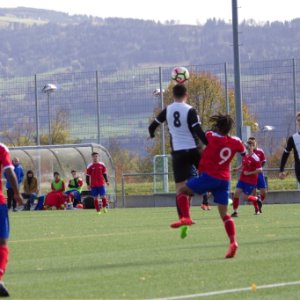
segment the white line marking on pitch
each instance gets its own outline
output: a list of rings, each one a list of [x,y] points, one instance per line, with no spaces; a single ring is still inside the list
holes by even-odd
[[[257,286],[253,287],[249,287],[232,289],[216,291],[202,293],[194,294],[169,297],[150,299],[153,300],[172,300],[185,299],[189,299],[199,297],[207,297],[216,295],[220,295],[232,293],[242,292],[255,290],[261,289],[265,289],[281,287],[296,285],[300,285],[300,281],[297,281],[293,282],[289,282],[277,283],[266,285]]]

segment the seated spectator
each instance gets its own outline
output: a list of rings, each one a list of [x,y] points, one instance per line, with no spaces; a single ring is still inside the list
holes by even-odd
[[[74,178],[70,180],[68,186],[69,189],[64,193],[68,196],[69,196],[68,207],[66,208],[72,209],[72,207],[76,207],[79,202],[80,204],[81,200],[81,193],[83,184],[83,180],[78,175],[76,170],[72,170],[71,173],[73,177]]]
[[[25,199],[27,199],[27,201],[25,205],[24,210],[30,210],[34,202],[34,201],[38,194],[38,183],[37,179],[34,175],[33,171],[31,170],[30,170],[26,172],[26,177],[23,184],[24,184],[24,193],[22,193],[22,197]]]
[[[51,190],[53,190],[46,195],[45,203],[45,207],[47,208],[51,208],[55,207],[57,209],[63,209],[66,198],[63,193],[65,190],[65,182],[60,178],[60,174],[58,172],[54,172],[54,179],[51,183]]]

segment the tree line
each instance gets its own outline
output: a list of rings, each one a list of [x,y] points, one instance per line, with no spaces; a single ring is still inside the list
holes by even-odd
[[[104,70],[114,70],[151,65],[182,64],[187,65],[232,62],[232,32],[231,25],[222,20],[210,19],[203,25],[183,25],[170,21],[163,24],[159,22],[130,19],[110,18],[105,19],[85,16],[70,16],[66,14],[52,11],[20,8],[1,10],[0,21],[2,16],[16,16],[13,20],[0,27],[1,48],[0,53],[0,76],[5,77],[24,76],[46,72],[52,72],[60,69],[68,72],[79,71]],[[257,24],[252,20],[246,21],[240,24],[241,35],[240,40],[242,45],[240,51],[242,61],[251,60],[266,60],[299,57],[300,18],[289,22],[268,22],[264,24]],[[44,21],[35,23],[33,20]],[[26,18],[31,21],[24,22]]]

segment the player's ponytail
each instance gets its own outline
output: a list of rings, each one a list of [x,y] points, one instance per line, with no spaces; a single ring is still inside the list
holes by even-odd
[[[231,130],[234,124],[234,121],[230,115],[226,115],[218,114],[219,115],[214,115],[210,117],[210,122],[212,122],[212,130],[215,131],[216,131],[223,135],[228,135],[228,134]]]

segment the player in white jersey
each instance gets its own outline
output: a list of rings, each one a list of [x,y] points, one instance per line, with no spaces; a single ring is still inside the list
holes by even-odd
[[[197,169],[200,159],[201,145],[199,139],[205,144],[207,143],[205,135],[201,127],[200,119],[195,109],[186,103],[188,99],[188,95],[186,87],[183,85],[178,84],[173,87],[173,92],[174,102],[166,107],[155,119],[149,126],[149,133],[151,138],[154,138],[156,128],[162,123],[166,121],[167,123],[170,135],[172,151],[172,160],[174,176],[176,187],[176,202],[179,218],[180,219],[184,219],[190,226],[193,222],[190,216],[190,201],[189,197],[178,197],[178,190],[185,185],[186,180],[192,176],[192,169],[194,165]],[[170,226],[174,228],[173,224]]]
[[[300,184],[300,112],[298,112],[296,116],[297,132],[288,138],[286,147],[282,155],[280,166],[279,179],[284,179],[286,175],[284,171],[284,169],[290,153],[293,149],[294,154],[295,166],[295,172],[297,180]]]

